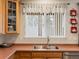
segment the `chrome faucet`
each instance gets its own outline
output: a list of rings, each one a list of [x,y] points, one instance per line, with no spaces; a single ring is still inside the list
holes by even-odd
[[[49,43],[50,39],[48,35],[47,40],[47,46],[49,46]]]

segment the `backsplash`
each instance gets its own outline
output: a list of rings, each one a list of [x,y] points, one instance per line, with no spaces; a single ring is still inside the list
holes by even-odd
[[[0,35],[0,44],[5,43],[14,43],[17,37],[16,35]]]

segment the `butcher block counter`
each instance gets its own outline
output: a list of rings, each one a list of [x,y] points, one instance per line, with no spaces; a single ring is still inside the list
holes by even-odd
[[[59,49],[33,49],[33,47],[34,45],[32,45],[30,44],[30,45],[29,44],[26,45],[26,44],[15,44],[15,45],[13,45],[12,47],[9,47],[9,48],[0,48],[0,59],[15,59],[15,58],[13,58],[11,57],[14,53],[15,55],[21,54],[22,53],[22,55],[21,55],[22,57],[26,57],[27,56],[28,58],[27,59],[30,59],[30,57],[34,57],[33,59],[45,59],[45,58],[52,59],[53,58],[53,59],[61,59],[63,57],[59,58],[61,55],[63,55],[63,52],[79,52],[79,46],[78,45],[55,45],[59,47]],[[53,54],[54,55],[56,54],[57,55],[58,54],[57,58],[53,58],[53,57],[51,58],[51,55]],[[50,57],[49,56],[47,57],[47,56],[45,57],[46,54],[49,54],[50,55]],[[24,56],[26,54],[26,51],[28,55]],[[16,55],[16,59],[18,59]],[[42,56],[40,55],[41,52]],[[49,51],[50,53],[48,53]],[[30,54],[31,56],[29,56]],[[36,58],[35,56],[37,56]],[[39,58],[37,58],[38,56]],[[22,59],[24,59],[24,58],[22,58]],[[18,58],[21,59],[21,58]],[[33,56],[32,55],[33,54]],[[19,53],[18,53],[19,52]],[[52,53],[51,53],[52,52]],[[53,52],[54,52],[54,53]],[[36,54],[37,53],[37,54]],[[24,55],[23,54],[24,54]],[[45,54],[45,55],[44,54]],[[23,55],[23,56],[22,55]],[[44,56],[43,55],[44,55]],[[10,57],[11,57],[11,58]],[[49,58],[48,57],[49,57]]]

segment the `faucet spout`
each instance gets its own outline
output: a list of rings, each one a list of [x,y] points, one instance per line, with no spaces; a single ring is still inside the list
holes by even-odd
[[[49,43],[50,39],[48,35],[47,40],[47,44],[49,47]]]

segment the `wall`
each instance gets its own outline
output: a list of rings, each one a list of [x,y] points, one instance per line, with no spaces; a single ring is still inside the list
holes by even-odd
[[[72,25],[69,23],[69,18],[72,18],[70,17],[69,12],[70,9],[74,8],[78,10],[78,6],[77,5],[78,2],[79,2],[79,0],[76,0],[74,1],[74,0],[69,0],[67,1],[65,0],[65,2],[70,3],[70,4],[67,9],[69,10],[67,11],[68,13],[67,14],[68,16],[67,16],[67,20],[66,21],[68,22],[66,23],[66,38],[59,38],[59,39],[50,38],[50,44],[77,44],[78,43],[78,34],[71,34],[69,30],[70,30],[70,26]],[[23,38],[23,29],[21,28],[21,33],[20,36],[17,38],[17,40],[15,41],[15,43],[25,43],[26,44],[27,43],[28,44],[29,43],[35,44],[36,42],[38,44],[40,43],[40,44],[43,44],[46,43],[46,41],[47,39],[46,38],[28,38],[26,39],[26,38]],[[41,3],[40,1],[41,1],[41,0],[38,0],[36,1],[36,0],[23,0],[22,2],[26,3],[26,2],[40,2]],[[51,3],[51,1],[53,2],[54,0],[50,0],[48,1],[47,0],[45,1],[45,0],[42,0],[42,3],[47,2]],[[21,23],[21,27],[23,27],[23,22],[24,22],[24,20],[23,17],[21,18],[21,21],[22,23]],[[59,1],[63,1],[63,0],[59,0]],[[58,0],[55,0],[55,1],[58,1]],[[78,16],[76,18],[78,19]],[[22,16],[22,15],[21,15]]]
[[[67,1],[67,0],[65,0],[65,2],[69,2],[71,4],[68,6],[68,14],[67,14],[68,16],[67,16],[67,20],[66,21],[68,22],[66,23],[66,38],[59,38],[59,39],[50,38],[50,44],[77,44],[78,43],[78,34],[71,34],[69,30],[70,30],[70,26],[72,25],[69,23],[69,19],[70,17],[69,17],[70,15],[69,15],[69,11],[70,9],[75,8],[78,9],[77,2],[79,2],[79,0],[75,0],[75,1],[74,0],[69,0]],[[11,37],[11,38],[9,38],[10,36],[9,35],[7,41],[11,39],[16,39],[15,41],[12,41],[19,44],[20,43],[20,44],[23,43],[23,44],[29,44],[30,43],[30,44],[45,44],[47,42],[47,39],[46,38],[25,38],[23,36],[24,35],[24,32],[23,32],[24,30],[23,30],[24,29],[24,26],[23,25],[24,25],[24,20],[22,14],[21,15],[22,17],[21,17],[21,20],[20,20],[21,26],[20,26],[20,35],[16,37]],[[49,2],[50,3],[51,1],[54,1],[54,0],[49,0],[47,1],[47,0],[38,0],[37,2],[39,2],[39,1],[44,1],[42,2],[43,3],[43,2]],[[35,2],[35,0],[23,0],[22,2]],[[76,17],[78,19],[78,16]],[[61,0],[62,2],[63,0]],[[7,36],[5,38],[7,38]],[[6,40],[4,39],[4,41]],[[56,0],[55,0],[56,1]],[[60,1],[60,0],[59,0]],[[22,6],[21,6],[22,7]],[[21,12],[22,12],[22,11]],[[1,39],[2,40],[2,39]]]

